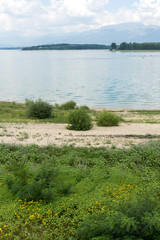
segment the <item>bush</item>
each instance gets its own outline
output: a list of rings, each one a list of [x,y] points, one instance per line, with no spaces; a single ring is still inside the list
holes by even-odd
[[[35,101],[26,101],[27,109],[27,115],[28,117],[32,117],[36,118],[43,119],[51,117],[52,113],[52,109],[53,109],[52,105],[48,104],[50,103],[45,102],[40,99],[34,102]]]
[[[84,105],[79,107],[82,109],[88,111],[90,110],[88,106]]]
[[[159,226],[160,222],[160,210],[158,204],[158,202],[153,199],[149,197],[144,196],[140,196],[140,198],[129,198],[123,201],[119,200],[119,204],[115,205],[114,209],[110,210],[110,209],[103,213],[89,215],[87,219],[78,227],[77,233],[78,239],[89,240],[87,239],[119,240],[156,240],[160,239],[160,230]]]
[[[10,189],[14,195],[15,195],[20,199],[25,200],[23,199],[27,199],[27,201],[32,201],[43,200],[48,202],[54,200],[56,193],[55,186],[58,184],[55,184],[56,179],[58,174],[54,168],[51,165],[43,164],[36,174],[32,171],[31,171],[26,163],[22,162],[12,161],[12,164],[8,165],[7,167],[9,171],[8,178],[7,176],[6,182],[8,189]]]
[[[60,106],[60,109],[65,110],[75,109],[76,105],[76,101],[75,103],[72,99],[71,101],[69,101],[65,103]]]
[[[70,125],[71,124],[68,128],[68,129],[73,130],[88,130],[92,128],[92,122],[91,118],[88,113],[84,110],[80,108],[78,109],[77,109],[69,113],[68,121]]]
[[[113,113],[109,111],[103,110],[105,111],[102,111],[99,115],[98,119],[97,120],[97,125],[100,126],[118,126],[120,122],[120,117]]]

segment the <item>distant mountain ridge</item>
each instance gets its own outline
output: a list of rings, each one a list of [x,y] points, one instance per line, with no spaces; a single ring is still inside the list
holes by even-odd
[[[0,38],[0,47],[16,47],[21,46],[23,47],[28,46],[48,44],[64,43],[77,44],[101,44],[108,45],[115,41],[118,44],[125,41],[126,42],[160,42],[160,26],[153,26],[155,25],[146,26],[141,23],[122,23],[124,24],[111,25],[103,27],[99,29],[91,30],[78,33],[73,32],[65,34],[49,34],[42,37],[24,37],[14,33],[10,33],[9,36],[7,35]]]

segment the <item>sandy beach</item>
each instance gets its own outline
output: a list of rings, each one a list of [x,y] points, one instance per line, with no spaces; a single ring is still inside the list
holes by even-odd
[[[7,123],[0,123],[0,143],[19,144],[27,145],[30,144],[36,144],[41,146],[50,145],[55,145],[59,146],[72,144],[75,146],[81,146],[79,147],[88,146],[100,147],[99,146],[111,147],[115,146],[119,148],[126,148],[138,143],[143,142],[149,141],[151,139],[146,135],[150,136],[151,135],[155,136],[160,135],[160,124],[136,123],[122,123],[118,126],[114,127],[99,127],[94,125],[92,129],[88,131],[73,131],[66,129],[67,124],[55,124],[51,123],[37,124],[29,123],[25,124]]]

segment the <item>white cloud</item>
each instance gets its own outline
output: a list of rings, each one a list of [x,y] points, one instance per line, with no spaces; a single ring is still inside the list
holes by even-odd
[[[54,32],[71,31],[79,31],[91,29],[96,28],[107,25],[125,22],[140,21],[146,24],[160,24],[160,0],[137,0],[135,4],[134,9],[122,8],[115,12],[111,12],[107,11],[108,3],[112,4],[112,0],[50,0],[50,4],[45,5],[43,0],[0,0],[0,32],[2,33],[8,31],[15,31],[19,32],[24,35],[42,35],[46,33]]]
[[[153,24],[157,25],[158,24],[159,26],[160,22],[160,0],[140,0],[138,4],[137,2],[135,5],[137,7],[137,11],[141,20],[142,21],[144,22],[142,23],[149,24]]]

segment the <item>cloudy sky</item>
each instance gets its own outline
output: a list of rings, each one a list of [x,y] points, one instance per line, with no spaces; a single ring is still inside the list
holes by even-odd
[[[53,33],[71,32],[76,31],[81,31],[98,28],[108,25],[129,22],[141,22],[147,25],[160,25],[160,0],[0,0],[0,32],[1,36],[7,33],[14,32],[24,36],[42,36],[46,34]]]

